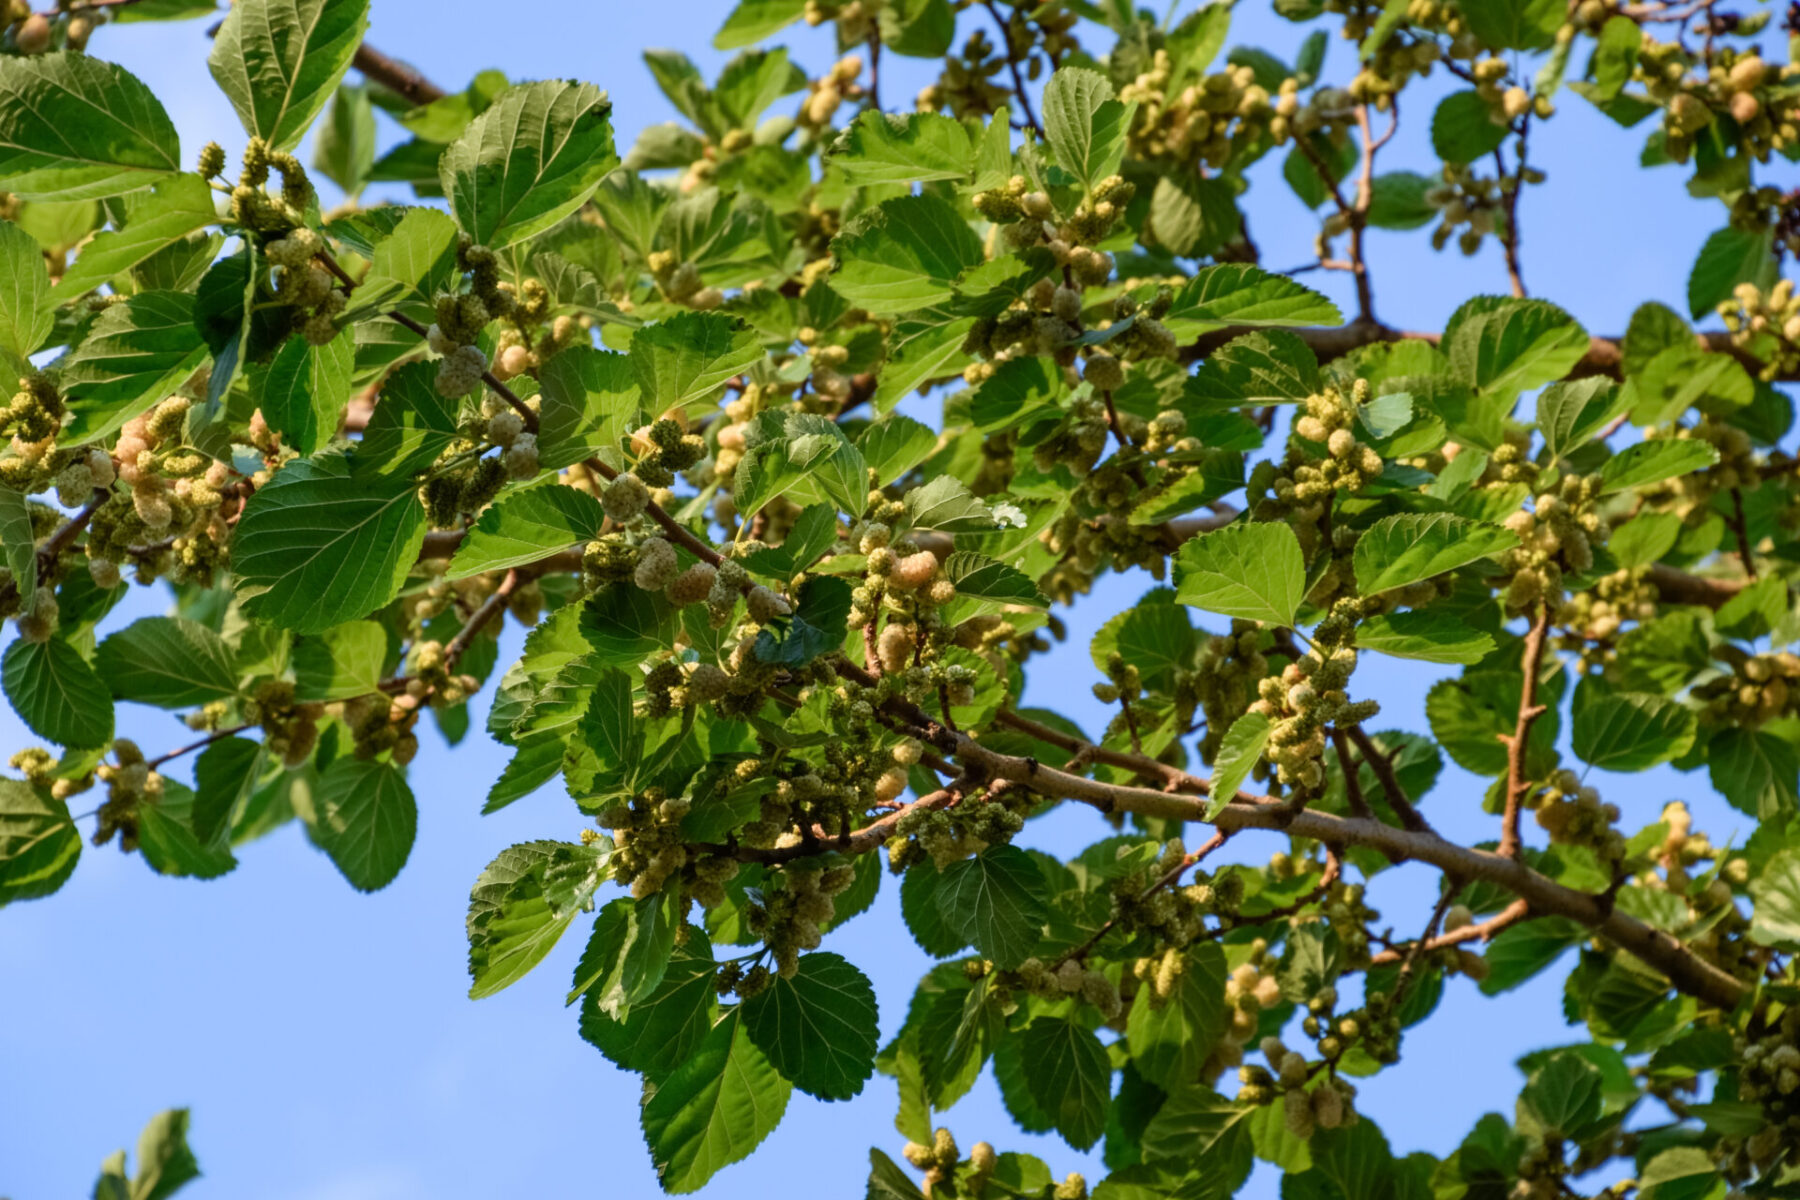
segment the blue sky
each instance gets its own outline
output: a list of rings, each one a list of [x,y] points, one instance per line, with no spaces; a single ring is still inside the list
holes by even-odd
[[[637,1083],[580,1040],[562,994],[582,937],[576,933],[523,983],[481,1003],[467,1001],[462,920],[469,884],[498,850],[519,840],[576,836],[581,819],[556,786],[485,819],[479,804],[506,753],[476,733],[454,753],[428,739],[411,775],[421,808],[419,839],[400,880],[373,897],[356,894],[295,827],[242,850],[238,871],[214,883],[162,879],[114,849],[90,850],[60,895],[0,912],[0,1077],[8,1113],[0,1123],[0,1196],[44,1200],[87,1194],[99,1161],[163,1106],[193,1106],[192,1140],[207,1176],[183,1195],[291,1200],[412,1200],[424,1197],[601,1193],[629,1200],[659,1195],[637,1128]],[[1689,265],[1724,209],[1687,196],[1681,169],[1638,170],[1642,131],[1623,132],[1570,94],[1534,143],[1533,159],[1550,177],[1523,201],[1524,274],[1534,293],[1564,305],[1595,333],[1620,333],[1636,303],[1653,298],[1682,309]],[[374,0],[372,40],[453,89],[487,66],[520,78],[577,77],[611,90],[622,150],[642,127],[674,117],[637,57],[644,46],[681,47],[710,71],[724,60],[707,45],[731,4],[710,0],[653,5],[542,0]],[[1510,1111],[1520,1052],[1582,1036],[1559,1025],[1557,975],[1493,1003],[1452,982],[1437,1018],[1409,1034],[1402,1066],[1364,1084],[1359,1107],[1379,1120],[1398,1151],[1449,1152],[1484,1110]],[[795,1094],[783,1125],[749,1161],[724,1171],[705,1195],[760,1198],[807,1192],[858,1195],[871,1143],[895,1152],[893,1084],[879,1075],[857,1101],[829,1105]],[[171,110],[189,158],[208,138],[238,148],[238,123],[206,73],[203,23],[102,29],[91,49],[146,79]],[[1424,231],[1370,235],[1378,314],[1401,327],[1436,328],[1470,293],[1506,289],[1498,252],[1433,254]],[[1034,665],[1028,702],[1061,703],[1091,731],[1102,724],[1086,642],[1104,618],[1149,585],[1141,576],[1107,580],[1069,614],[1070,642]],[[875,907],[829,942],[874,979],[888,1035],[929,961],[905,934],[891,878]],[[1271,268],[1310,260],[1314,224],[1278,176],[1279,159],[1259,167],[1249,199],[1251,228]],[[1057,1142],[1016,1132],[987,1080],[946,1118],[965,1146],[978,1139],[1043,1154],[1056,1172],[1101,1169]],[[1424,729],[1423,693],[1446,669],[1372,660],[1357,683],[1385,707],[1377,726]],[[1485,784],[1449,766],[1425,805],[1445,834],[1476,841],[1497,832],[1478,804]],[[1705,784],[1664,770],[1599,783],[1636,824],[1652,820],[1669,797],[1705,795]],[[1449,82],[1441,75],[1415,90],[1381,168],[1431,171],[1429,109]],[[1436,873],[1410,866],[1384,874],[1371,897],[1402,933],[1422,923]],[[1291,56],[1303,34],[1252,2],[1240,8],[1232,39]],[[1059,813],[1027,831],[1030,843],[1066,852],[1105,832],[1086,810]],[[166,714],[122,704],[119,728],[154,754],[187,740]],[[930,65],[887,57],[883,86],[890,103],[917,90]],[[1722,841],[1742,820],[1710,796],[1695,803],[1700,825]],[[823,36],[800,28],[789,41],[814,75],[832,60]],[[33,742],[8,709],[0,710],[0,750]],[[1315,272],[1303,278],[1350,308],[1346,278]],[[140,593],[112,623],[160,611],[164,596]],[[1243,858],[1266,857],[1279,843],[1246,835],[1231,846]],[[1326,78],[1346,78],[1351,48],[1333,41]],[[1274,1196],[1278,1181],[1264,1168],[1246,1195]],[[521,632],[509,626],[502,654],[517,655]]]

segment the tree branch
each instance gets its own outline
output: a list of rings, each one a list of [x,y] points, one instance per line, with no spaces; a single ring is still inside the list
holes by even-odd
[[[1505,857],[1518,858],[1522,852],[1520,829],[1523,802],[1531,786],[1527,765],[1528,740],[1532,726],[1547,710],[1536,698],[1550,617],[1549,605],[1540,599],[1530,628],[1525,639],[1522,658],[1523,684],[1514,733],[1501,739],[1507,743],[1507,779],[1499,853]]]

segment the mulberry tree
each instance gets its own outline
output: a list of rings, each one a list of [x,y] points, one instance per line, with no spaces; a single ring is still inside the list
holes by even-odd
[[[1126,0],[743,0],[712,43],[739,53],[712,79],[675,51],[644,56],[680,119],[616,146],[609,95],[592,83],[482,75],[453,93],[366,42],[371,0],[238,0],[211,31],[210,71],[243,126],[185,148],[158,97],[103,53],[113,22],[216,17],[211,0],[6,0],[0,87],[0,352],[17,389],[0,413],[5,697],[42,745],[18,747],[0,787],[0,904],[46,898],[108,842],[163,875],[211,878],[255,861],[254,839],[297,822],[355,889],[382,889],[406,866],[419,816],[408,764],[475,735],[510,748],[484,812],[534,797],[545,839],[495,850],[467,905],[471,995],[505,989],[567,936],[586,941],[570,989],[580,1036],[644,1080],[641,1132],[664,1188],[692,1192],[769,1135],[796,1089],[825,1102],[898,1089],[896,1129],[874,1128],[869,1196],[1137,1200],[1230,1195],[1263,1159],[1303,1198],[1792,1195],[1800,1185],[1800,666],[1800,478],[1784,381],[1800,376],[1800,299],[1781,271],[1800,246],[1800,118],[1800,14],[1718,0],[1275,0],[1295,29],[1292,59],[1231,42],[1231,4],[1140,12]],[[1591,105],[1643,144],[1642,163],[1721,205],[1678,310],[1647,297],[1624,330],[1598,337],[1528,287],[1521,239],[1560,107]],[[1568,981],[1520,1081],[1446,1158],[1394,1148],[1356,1098],[1454,986],[1496,996],[1554,968]],[[1369,230],[1419,229],[1445,259],[1497,245],[1509,295],[1473,295],[1437,331],[1401,331],[1378,318]],[[884,1045],[873,986],[831,942],[887,886],[933,966]],[[1284,183],[1313,215],[1316,272],[1345,274],[1353,311],[1260,260],[1249,218]],[[938,1120],[990,1066],[1017,1126],[1103,1155],[1103,1180],[1021,1151],[1012,1130],[942,1128]],[[1101,622],[1087,670],[1043,661],[1102,576],[1130,573],[1142,595]],[[1709,830],[1629,777],[1664,764],[1738,810],[1736,829]],[[1383,714],[1368,682],[1387,657],[1438,665],[1422,714]],[[1067,858],[1032,850],[1032,821],[1059,807],[1091,808],[1092,845]],[[1376,911],[1367,884],[1400,868],[1438,881],[1421,911]],[[115,737],[116,700],[171,710],[166,748]],[[835,32],[836,61],[805,62],[772,42],[797,21]],[[1102,729],[1043,706],[1075,673],[1109,713]],[[1404,121],[1429,130],[1428,174],[1395,168],[1390,141]],[[1461,806],[1492,827],[1478,845],[1441,836],[1432,815]],[[163,587],[171,616],[109,618],[131,587]],[[171,1117],[146,1159],[192,1164]],[[936,76],[910,100],[892,82],[898,59]],[[1448,760],[1487,785],[1433,788]],[[515,662],[498,654],[508,619],[528,630]],[[1430,77],[1435,107],[1402,97]]]

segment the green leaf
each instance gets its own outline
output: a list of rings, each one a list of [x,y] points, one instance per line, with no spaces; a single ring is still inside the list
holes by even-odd
[[[1489,104],[1474,89],[1453,92],[1440,102],[1432,117],[1431,138],[1434,152],[1447,163],[1462,164],[1472,163],[1499,148],[1506,136],[1506,127],[1491,120]]]
[[[796,599],[795,613],[785,621],[785,628],[763,629],[757,636],[754,647],[757,660],[797,667],[841,646],[845,635],[845,623],[852,606],[852,586],[847,580],[827,575],[811,576],[804,582]]]
[[[956,30],[956,18],[948,0],[889,0],[880,7],[878,15],[882,44],[898,54],[923,58],[941,58],[948,52]]]
[[[908,394],[932,380],[958,372],[971,361],[961,348],[975,321],[973,316],[945,322],[940,315],[944,310],[935,309],[920,315],[920,319],[908,319],[897,322],[889,335],[887,359],[879,376],[872,404],[877,413],[889,413]]]
[[[830,287],[850,302],[877,315],[896,315],[951,300],[959,275],[986,260],[981,241],[956,209],[939,197],[927,194],[896,197],[859,216],[831,245],[838,268],[829,278]]]
[[[871,1169],[864,1200],[924,1200],[924,1195],[901,1167],[879,1149],[870,1148]]]
[[[863,428],[856,438],[856,444],[870,470],[876,473],[882,486],[887,486],[927,459],[937,449],[938,435],[930,427],[908,417],[891,414]]]
[[[1289,627],[1305,595],[1305,561],[1296,535],[1287,525],[1242,522],[1189,539],[1178,551],[1175,563],[1178,602],[1214,613]]]
[[[577,968],[569,999],[591,992],[600,1011],[618,1020],[627,1019],[633,1006],[653,995],[666,974],[680,923],[679,898],[673,888],[668,894],[652,894],[636,901],[622,897],[604,906]]]
[[[1494,650],[1495,643],[1489,634],[1468,626],[1460,616],[1447,611],[1399,611],[1389,614],[1377,614],[1365,619],[1357,628],[1357,648],[1375,651],[1397,657],[1440,663],[1475,664]]]
[[[1017,569],[976,552],[959,551],[950,555],[943,565],[944,574],[956,586],[958,596],[991,602],[991,612],[1008,605],[1023,605],[1036,608],[1047,608],[1049,603],[1029,577]]]
[[[1636,22],[1621,14],[1609,18],[1600,30],[1590,66],[1594,78],[1592,99],[1597,103],[1612,100],[1629,80],[1636,65],[1642,45],[1641,29]]]
[[[400,767],[390,763],[346,757],[335,760],[321,772],[313,794],[317,813],[315,833],[319,842],[347,880],[360,891],[377,891],[391,883],[408,859],[417,833],[417,804]]]
[[[336,89],[367,30],[369,0],[242,0],[233,6],[216,36],[208,62],[213,77],[232,104],[247,134],[265,139],[275,150],[293,150]]]
[[[1800,758],[1789,743],[1765,731],[1730,728],[1715,733],[1706,745],[1711,785],[1737,809],[1763,822],[1800,808]]]
[[[1276,330],[1246,334],[1234,339],[1210,355],[1184,385],[1184,396],[1211,408],[1301,402],[1322,389],[1317,359],[1310,348],[1296,335]]]
[[[202,842],[194,825],[195,794],[180,784],[165,780],[161,798],[139,803],[136,810],[140,854],[153,869],[162,875],[203,879],[216,878],[230,872],[238,864],[227,846]]]
[[[1703,1200],[1723,1186],[1724,1178],[1712,1155],[1698,1146],[1680,1146],[1660,1151],[1650,1159],[1636,1181],[1643,1200]]]
[[[663,1189],[674,1194],[698,1190],[722,1168],[749,1155],[779,1124],[792,1090],[750,1038],[739,1008],[725,1013],[695,1051],[645,1100],[640,1122]]]
[[[660,1080],[689,1058],[713,1026],[717,995],[715,985],[717,970],[710,943],[702,931],[689,926],[686,944],[675,947],[663,979],[649,996],[632,1005],[625,1019],[619,1021],[599,1010],[596,991],[590,990],[581,997],[580,1035],[618,1065]]]
[[[1555,1128],[1570,1136],[1600,1117],[1602,1102],[1602,1076],[1598,1069],[1576,1053],[1562,1052],[1552,1056],[1534,1074],[1519,1096],[1520,1106],[1535,1118],[1540,1128]]]
[[[1209,787],[1207,819],[1214,819],[1235,796],[1260,759],[1273,730],[1272,722],[1261,713],[1247,713],[1233,721],[1214,756],[1214,771]]]
[[[692,403],[712,401],[727,381],[763,359],[764,351],[757,333],[741,320],[722,313],[684,312],[667,320],[638,330],[633,338],[630,358],[646,406],[656,413]]]
[[[1641,426],[1673,422],[1697,405],[1711,412],[1744,408],[1754,400],[1757,388],[1742,364],[1727,354],[1707,352],[1691,342],[1662,350],[1644,366],[1633,381],[1637,401],[1631,407],[1632,420]]]
[[[58,202],[101,199],[142,189],[181,169],[178,134],[163,107],[147,86],[124,69],[79,52],[65,51],[34,56],[10,55],[0,59],[0,188],[26,200]]]
[[[1579,380],[1555,382],[1544,388],[1536,400],[1536,423],[1545,443],[1546,452],[1552,462],[1566,456],[1586,443],[1617,414],[1618,388],[1603,376]]]
[[[1043,122],[1046,141],[1058,163],[1086,185],[1090,192],[1108,177],[1116,174],[1123,156],[1127,134],[1136,105],[1126,105],[1115,99],[1111,83],[1100,72],[1067,66],[1054,72],[1043,93]]]
[[[203,845],[215,845],[232,825],[234,813],[256,790],[266,758],[264,744],[246,738],[230,737],[213,742],[196,757],[194,767],[196,786],[190,817],[196,840]]]
[[[959,121],[936,113],[890,114],[868,109],[840,135],[827,161],[837,165],[850,185],[895,184],[967,178],[973,168],[974,150],[967,131]]]
[[[13,370],[23,365],[26,359],[41,346],[54,327],[55,319],[50,300],[51,287],[42,252],[35,238],[10,221],[0,220],[0,353],[14,358]]]
[[[81,853],[83,837],[69,814],[66,803],[21,780],[0,778],[0,907],[13,901],[39,898],[56,892],[72,873]]]
[[[1147,230],[1152,244],[1180,257],[1211,256],[1240,233],[1242,221],[1230,183],[1221,177],[1199,178],[1184,173],[1159,178],[1151,195]]]
[[[233,652],[213,629],[181,617],[152,617],[140,619],[99,643],[95,661],[114,698],[173,708],[201,705],[233,696],[239,687]]]
[[[1199,1077],[1203,1064],[1230,1021],[1225,999],[1225,986],[1228,969],[1224,953],[1216,943],[1204,942],[1188,951],[1173,993],[1159,1007],[1146,992],[1132,1007],[1127,1026],[1127,1046],[1140,1074],[1164,1090],[1174,1094]]]
[[[539,841],[516,845],[501,852],[483,871],[472,889],[466,926],[469,943],[470,999],[492,995],[520,979],[549,953],[578,912],[587,906],[595,890],[607,877],[611,846]]]
[[[1765,292],[1773,286],[1778,273],[1778,264],[1773,252],[1773,227],[1755,233],[1728,225],[1707,237],[1690,273],[1687,292],[1691,317],[1699,319],[1711,313],[1721,304],[1731,299],[1734,288],[1741,283],[1752,283]]]
[[[372,621],[350,621],[327,630],[316,636],[301,639],[294,647],[295,700],[299,702],[332,702],[372,694],[379,689],[388,655],[388,633],[379,623]]]
[[[835,953],[814,953],[801,956],[796,974],[790,978],[776,977],[768,987],[743,1003],[743,1020],[746,1033],[781,1075],[804,1092],[824,1100],[848,1100],[859,1094],[872,1074],[879,1041],[877,1002],[872,985],[856,967]]]
[[[99,233],[81,248],[80,255],[57,283],[54,294],[61,300],[87,292],[136,267],[158,253],[219,221],[212,189],[196,174],[183,174],[159,181],[152,190],[132,195],[124,204],[124,218],[119,228]]]
[[[1285,277],[1245,264],[1220,264],[1203,268],[1177,292],[1163,322],[1179,340],[1187,341],[1204,333],[1234,325],[1257,327],[1296,327],[1341,324],[1342,316],[1335,304],[1322,295]]]
[[[731,50],[753,45],[801,18],[805,8],[805,0],[740,0],[713,38],[713,48],[720,50]]]
[[[940,871],[936,899],[943,922],[965,943],[973,943],[983,955],[1007,970],[1017,966],[1035,950],[1048,916],[1039,869],[1029,855],[1014,846],[994,846],[971,858],[952,863]]]
[[[995,523],[990,509],[969,491],[966,485],[952,475],[942,475],[906,493],[904,502],[907,518],[912,527],[951,533],[985,531],[993,528]]]
[[[624,464],[619,445],[640,421],[638,379],[631,356],[578,345],[558,353],[540,369],[541,405],[539,436],[540,466],[547,469],[566,467],[595,453],[616,467]]]
[[[1800,947],[1800,851],[1782,850],[1771,857],[1749,884],[1749,890],[1754,903],[1750,933],[1752,940],[1760,944],[1791,950]]]
[[[313,167],[352,197],[360,194],[372,171],[377,134],[371,100],[366,86],[340,85],[333,96],[324,123],[320,126],[314,142]]]
[[[1056,1130],[1074,1147],[1083,1151],[1091,1147],[1103,1131],[1110,1101],[1112,1068],[1105,1049],[1094,1034],[1071,1020],[1039,1016],[1020,1034],[1025,1080],[1050,1117]]]
[[[1479,985],[1483,995],[1494,996],[1518,986],[1550,967],[1566,952],[1590,936],[1587,928],[1567,918],[1547,917],[1523,922],[1502,930],[1489,945],[1484,955],[1489,965],[1489,974]]]
[[[1558,380],[1567,374],[1588,350],[1589,337],[1568,313],[1545,301],[1477,296],[1459,308],[1446,327],[1443,344],[1458,377],[1485,393],[1505,396]]]
[[[458,424],[459,403],[440,396],[434,387],[435,363],[415,362],[404,364],[387,376],[382,385],[381,396],[359,442],[353,447],[349,464],[352,477],[361,480],[375,477],[408,478],[437,459],[460,435]],[[571,349],[552,361],[557,363],[579,352]]]
[[[0,547],[4,548],[5,563],[11,572],[16,593],[21,598],[32,598],[37,586],[37,552],[30,503],[25,495],[11,488],[0,487]]]
[[[1579,759],[1603,770],[1618,772],[1636,772],[1687,754],[1696,734],[1696,714],[1677,702],[1658,696],[1615,692],[1585,704],[1576,704],[1572,723],[1573,751]]]
[[[508,495],[485,510],[452,559],[445,577],[454,580],[531,563],[598,537],[606,520],[599,502],[587,493],[553,482]]]
[[[188,1109],[168,1109],[157,1114],[144,1126],[137,1144],[137,1168],[132,1181],[130,1200],[165,1200],[200,1174],[197,1162],[186,1141],[189,1117]]]
[[[418,555],[426,529],[425,514],[409,478],[355,481],[341,474],[326,474],[302,461],[285,468],[247,502],[234,539],[233,569],[239,603],[256,619],[301,633],[318,633],[346,620],[362,617],[394,600]]]
[[[477,242],[496,251],[545,231],[582,206],[617,163],[610,121],[611,105],[605,94],[590,84],[551,80],[526,84],[505,90],[445,151],[439,165],[440,181],[459,226]]]
[[[1600,469],[1602,495],[1637,489],[1671,478],[1699,471],[1718,463],[1718,451],[1709,443],[1697,438],[1683,439],[1667,438],[1636,443],[1606,461]]]
[[[1358,590],[1365,595],[1374,595],[1426,580],[1516,546],[1518,537],[1502,527],[1443,513],[1395,515],[1375,523],[1356,543],[1353,560]]]
[[[1435,178],[1409,171],[1395,171],[1376,176],[1372,182],[1368,222],[1372,227],[1394,230],[1408,230],[1421,227],[1439,218],[1440,210],[1426,199],[1427,194],[1440,185]]]
[[[1482,43],[1495,50],[1546,50],[1554,44],[1556,32],[1563,20],[1567,8],[1558,0],[1460,0],[1459,11],[1463,14],[1469,29]]]
[[[289,337],[276,354],[262,383],[260,409],[270,426],[284,435],[284,442],[303,454],[312,454],[336,435],[349,399],[354,362],[354,333],[346,329],[324,346],[312,345],[304,336]]]
[[[87,336],[61,363],[62,383],[75,419],[61,433],[59,441],[71,445],[104,438],[175,391],[207,361],[209,351],[195,324],[195,296],[184,293],[151,290],[106,307]]]
[[[0,664],[0,676],[6,695],[21,720],[37,735],[62,746],[91,748],[106,745],[113,738],[114,718],[112,700],[103,681],[69,642],[60,636],[38,644],[18,637],[7,649]]]

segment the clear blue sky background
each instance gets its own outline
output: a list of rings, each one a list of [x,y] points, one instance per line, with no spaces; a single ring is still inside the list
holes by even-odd
[[[476,700],[476,733],[455,753],[428,737],[411,777],[422,807],[418,841],[399,881],[375,896],[357,895],[294,826],[243,850],[238,871],[214,883],[159,878],[136,858],[91,848],[60,895],[0,911],[0,1197],[52,1200],[87,1194],[99,1160],[163,1106],[193,1106],[192,1139],[206,1175],[184,1195],[279,1200],[413,1200],[426,1197],[598,1194],[632,1200],[660,1194],[637,1128],[637,1083],[580,1040],[562,995],[583,935],[577,931],[528,979],[481,1003],[466,1000],[463,915],[469,884],[500,848],[526,839],[575,836],[582,822],[557,785],[486,819],[477,810],[506,753],[479,733],[488,695]],[[1686,273],[1723,207],[1687,197],[1680,169],[1638,170],[1643,131],[1623,132],[1566,92],[1561,113],[1535,136],[1533,158],[1551,177],[1523,203],[1524,271],[1533,293],[1563,304],[1595,333],[1618,333],[1642,299],[1684,307]],[[561,0],[374,0],[372,40],[454,90],[487,66],[520,78],[577,77],[611,90],[622,150],[642,127],[674,117],[637,56],[644,46],[681,47],[711,72],[724,60],[708,46],[730,3],[696,0],[652,4]],[[1583,1036],[1560,1025],[1558,971],[1496,1003],[1453,981],[1437,1019],[1408,1034],[1403,1065],[1363,1084],[1359,1107],[1379,1120],[1398,1151],[1449,1152],[1485,1110],[1511,1111],[1521,1052]],[[704,1195],[741,1197],[860,1194],[870,1144],[896,1151],[893,1084],[879,1075],[857,1101],[828,1105],[796,1093],[783,1125],[748,1162],[726,1169]],[[91,48],[144,78],[170,108],[189,158],[210,138],[235,154],[243,135],[206,71],[203,23],[105,28]],[[1434,255],[1424,230],[1370,236],[1379,315],[1406,328],[1437,328],[1469,293],[1506,289],[1498,253]],[[1060,704],[1092,731],[1102,724],[1086,642],[1102,620],[1149,585],[1142,575],[1106,581],[1070,614],[1070,642],[1033,667],[1028,702]],[[891,878],[874,908],[829,941],[875,981],[887,1036],[929,961],[906,935]],[[1247,206],[1266,265],[1279,269],[1310,261],[1314,223],[1278,176],[1278,158],[1260,167]],[[1598,782],[1636,824],[1652,820],[1669,797],[1686,796],[1717,842],[1743,825],[1703,784],[1665,770]],[[1103,1171],[1057,1141],[1017,1133],[987,1079],[946,1118],[965,1146],[980,1138],[1045,1155],[1054,1170]],[[1384,704],[1380,726],[1424,730],[1423,693],[1449,669],[1372,659],[1357,686]],[[1425,804],[1445,834],[1474,841],[1497,833],[1478,805],[1485,784],[1449,765]],[[1414,91],[1382,168],[1432,171],[1428,115],[1449,81],[1442,74]],[[1385,873],[1371,896],[1399,932],[1418,927],[1436,887],[1434,871],[1412,866]],[[1259,44],[1290,59],[1303,33],[1252,0],[1240,8],[1231,43]],[[1061,812],[1027,831],[1030,843],[1066,853],[1105,833],[1090,812]],[[119,728],[154,753],[185,741],[180,725],[157,711],[122,704]],[[888,56],[883,92],[891,106],[926,82],[930,65]],[[797,59],[816,75],[832,60],[823,36],[790,30]],[[9,710],[0,710],[0,750],[33,743]],[[1346,278],[1315,272],[1304,278],[1351,308]],[[110,625],[161,610],[163,596],[141,593]],[[1334,41],[1324,76],[1346,80],[1352,51]],[[1267,856],[1279,843],[1247,835],[1231,847],[1245,857]],[[1247,1195],[1275,1196],[1277,1177],[1261,1167]],[[509,626],[502,655],[517,655],[521,633]]]

